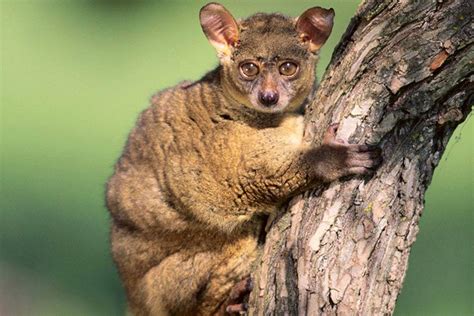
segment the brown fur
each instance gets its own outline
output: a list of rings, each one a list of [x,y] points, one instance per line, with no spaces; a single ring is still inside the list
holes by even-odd
[[[313,86],[317,52],[311,51],[308,43],[301,39],[295,27],[295,20],[276,14],[257,14],[238,23],[240,29],[229,35],[218,49],[222,64],[195,83],[183,83],[153,96],[151,105],[141,114],[109,181],[107,189],[107,205],[112,217],[111,241],[113,256],[127,292],[130,311],[136,315],[212,315],[218,312],[234,284],[250,273],[257,251],[257,242],[262,226],[262,215],[272,213],[291,196],[319,183],[334,180],[344,175],[367,172],[374,164],[374,154],[361,146],[334,143],[334,127],[324,145],[316,149],[302,145],[303,121],[299,111]],[[280,102],[272,108],[266,108],[256,102],[255,95],[260,88],[268,88],[269,84],[280,93]],[[253,81],[242,80],[238,65],[245,60],[253,60],[261,66],[261,74]],[[277,67],[279,61],[287,59],[299,62],[299,72],[295,78],[288,80],[279,76]],[[206,6],[210,13],[227,14],[221,6],[213,4]],[[204,29],[211,41],[223,38]],[[231,16],[225,16],[226,23],[232,23]],[[235,41],[235,34],[239,34],[239,42]]]

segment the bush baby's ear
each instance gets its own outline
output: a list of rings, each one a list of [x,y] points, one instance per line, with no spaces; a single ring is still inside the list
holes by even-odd
[[[202,29],[209,41],[215,48],[220,58],[227,56],[230,56],[233,48],[237,45],[239,37],[239,28],[237,23],[231,14],[221,5],[217,3],[209,3],[200,10],[200,22]]]
[[[305,42],[309,42],[309,48],[311,52],[316,52],[327,40],[332,30],[334,15],[334,9],[326,9],[319,7],[314,7],[307,10],[297,18],[296,28],[300,35],[301,39]]]

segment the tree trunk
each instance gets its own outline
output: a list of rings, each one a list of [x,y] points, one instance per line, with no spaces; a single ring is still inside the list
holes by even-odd
[[[473,5],[471,0],[419,1],[411,0],[389,1],[366,0],[359,8],[335,52],[317,93],[306,114],[307,124],[306,139],[317,144],[330,123],[340,122],[338,138],[354,143],[379,144],[383,149],[384,162],[373,176],[337,182],[295,198],[290,202],[287,210],[279,215],[267,235],[263,253],[254,276],[255,285],[250,300],[249,315],[379,315],[392,313],[405,276],[410,249],[418,231],[418,221],[423,210],[424,194],[447,143],[456,126],[466,118],[474,101],[474,56]]]

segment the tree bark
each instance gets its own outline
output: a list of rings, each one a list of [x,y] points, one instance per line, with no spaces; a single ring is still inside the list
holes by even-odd
[[[469,0],[421,1],[410,0],[388,1],[367,0],[361,4],[336,50],[314,99],[306,113],[306,140],[317,144],[331,122],[340,122],[338,138],[354,143],[379,144],[383,149],[384,162],[374,175],[363,179],[347,179],[304,194],[293,199],[286,210],[278,216],[267,235],[264,250],[253,278],[255,285],[250,300],[249,315],[379,315],[392,314],[405,276],[410,249],[418,231],[418,221],[423,210],[424,194],[447,143],[456,126],[466,118],[474,101],[473,3]]]

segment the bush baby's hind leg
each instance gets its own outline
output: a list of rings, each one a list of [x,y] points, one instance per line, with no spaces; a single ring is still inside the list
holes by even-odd
[[[223,255],[213,270],[211,278],[207,288],[203,296],[203,303],[200,307],[200,311],[199,315],[223,315],[228,305],[238,301],[239,297],[234,297],[234,301],[231,296],[241,296],[242,293],[237,293],[242,291],[238,291],[239,283],[250,274],[253,263],[257,255],[257,239],[249,235],[247,238],[243,238],[223,249]],[[243,291],[248,291],[248,289],[244,289]]]
[[[136,313],[139,315],[151,315],[155,316],[176,315],[195,315],[202,298],[201,297],[209,283],[213,260],[212,256],[206,253],[197,253],[192,255],[177,253],[166,258],[158,265],[149,270],[143,278],[140,284],[141,289],[137,290],[143,292],[143,313]]]

